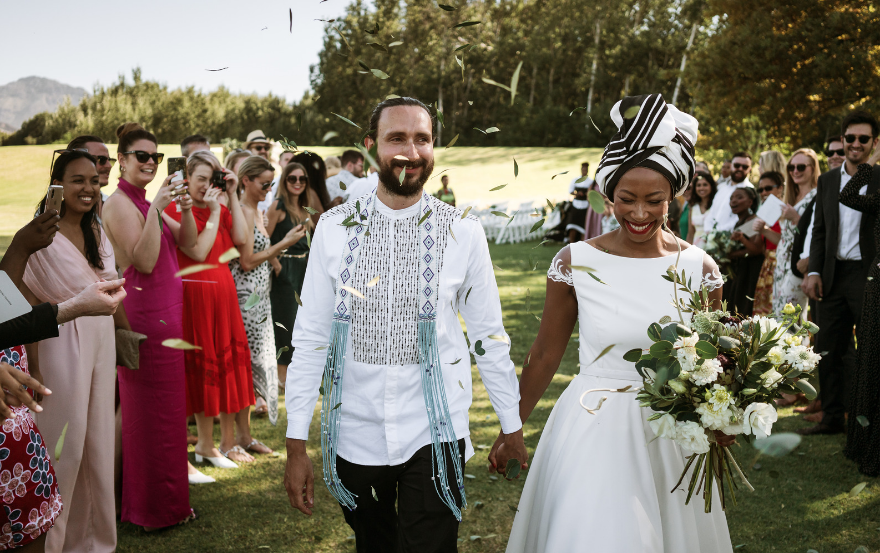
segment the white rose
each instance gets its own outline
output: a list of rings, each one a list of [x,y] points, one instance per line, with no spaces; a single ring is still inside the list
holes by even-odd
[[[662,438],[675,439],[676,435],[676,420],[672,415],[664,414],[661,417],[655,420],[649,421],[649,425],[654,432],[656,436]]]
[[[729,424],[732,414],[729,409],[725,408],[718,410],[714,409],[711,403],[705,402],[697,405],[695,411],[700,415],[700,419],[702,426],[711,430],[719,430]]]
[[[743,415],[743,433],[748,434],[752,434],[758,438],[765,438],[771,435],[772,426],[778,419],[778,415],[774,407],[766,403],[752,403],[746,409]]]
[[[758,323],[761,330],[762,335],[765,336],[771,332],[776,330],[779,326],[779,322],[774,319],[762,316],[752,317],[752,321]]]
[[[732,405],[729,410],[731,416],[729,420],[726,426],[720,430],[725,434],[731,436],[742,434],[744,430],[743,419],[744,410]]]
[[[688,456],[694,453],[699,454],[707,453],[711,447],[703,427],[695,422],[688,421],[686,422],[678,422],[676,426],[676,435],[675,440]]]
[[[690,373],[690,380],[699,386],[707,385],[714,382],[722,371],[722,367],[720,363],[717,359],[707,359],[703,361],[702,365],[695,367]]]
[[[778,372],[774,369],[770,369],[764,373],[760,376],[763,386],[769,389],[775,388],[782,379],[783,379],[783,375]]]

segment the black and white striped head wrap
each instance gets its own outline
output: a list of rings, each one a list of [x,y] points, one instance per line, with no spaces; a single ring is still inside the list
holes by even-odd
[[[611,112],[611,118],[620,129],[605,149],[596,174],[596,182],[606,196],[613,199],[613,191],[620,178],[633,167],[645,167],[659,172],[671,183],[674,196],[680,196],[685,190],[695,174],[694,146],[697,138],[698,122],[691,116],[666,103],[660,93],[640,96],[627,97],[615,104]]]

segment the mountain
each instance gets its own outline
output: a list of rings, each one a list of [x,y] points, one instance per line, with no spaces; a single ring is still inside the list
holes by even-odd
[[[63,102],[66,97],[70,97],[71,103],[78,104],[82,97],[88,94],[85,89],[70,86],[47,78],[31,76],[0,86],[0,132],[11,127],[13,131],[19,129],[22,123],[36,114],[45,111],[54,112]]]

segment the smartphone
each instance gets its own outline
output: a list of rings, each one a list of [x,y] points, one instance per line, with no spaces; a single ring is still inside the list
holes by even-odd
[[[168,173],[169,175],[178,171],[181,171],[181,176],[185,178],[186,157],[172,157],[167,160]]]
[[[222,191],[226,191],[226,186],[225,173],[222,171],[218,171],[214,170],[212,174],[211,184]]]
[[[47,192],[44,208],[40,213],[40,215],[46,212],[55,209],[60,215],[63,201],[63,186],[57,185],[50,185]]]

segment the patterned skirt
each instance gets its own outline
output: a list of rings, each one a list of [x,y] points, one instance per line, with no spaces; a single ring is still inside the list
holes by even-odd
[[[753,311],[753,315],[771,315],[773,311],[772,298],[774,278],[774,274],[776,266],[776,250],[767,250],[765,253],[765,259],[762,265],[755,293]]]
[[[0,504],[2,508],[0,515],[0,550],[19,548],[28,544],[50,529],[62,509],[62,503],[47,449],[27,407],[11,407],[14,418],[4,420],[0,429]],[[26,353],[23,346],[17,346],[10,349],[0,350],[0,362],[9,364],[29,375]]]

